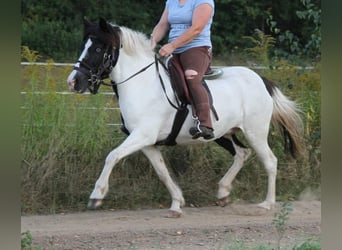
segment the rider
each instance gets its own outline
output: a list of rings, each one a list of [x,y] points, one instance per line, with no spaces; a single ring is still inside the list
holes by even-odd
[[[210,139],[214,138],[213,128],[210,113],[210,104],[207,92],[202,84],[202,79],[210,64],[211,58],[210,56],[212,44],[211,42],[210,31],[214,13],[214,0],[166,0],[166,4],[160,20],[154,28],[151,36],[152,48],[155,48],[156,44],[162,40],[168,30],[169,32],[168,43],[162,46],[159,51],[160,55],[166,57],[170,55],[177,56],[182,66],[195,109],[199,121],[199,125],[189,129],[194,138],[202,137],[205,139]]]

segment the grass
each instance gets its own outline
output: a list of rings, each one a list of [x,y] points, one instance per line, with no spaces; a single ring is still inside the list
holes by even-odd
[[[224,246],[218,248],[218,250],[273,250],[276,249],[272,246],[259,245],[255,246],[251,246],[246,244],[242,242],[236,242],[232,243],[227,243],[223,245]],[[280,249],[284,250],[320,250],[321,246],[320,242],[316,241],[308,240],[304,242],[293,246],[290,246],[282,248]]]
[[[121,123],[119,110],[105,109],[117,107],[116,97],[100,94],[111,89],[102,85],[99,95],[61,95],[56,92],[67,91],[66,79],[72,67],[53,66],[53,60],[46,66],[29,65],[22,68],[22,91],[27,93],[22,96],[21,191],[22,212],[27,214],[52,213],[67,211],[81,211],[85,209],[94,184],[101,171],[107,154],[127,137],[119,130],[119,126],[108,126],[108,124]],[[320,188],[320,102],[319,65],[310,71],[300,70],[287,62],[277,62],[275,69],[259,71],[274,80],[287,95],[299,101],[304,111],[303,115],[306,130],[304,136],[306,150],[303,157],[297,160],[292,160],[284,153],[281,135],[272,129],[268,140],[278,159],[277,197],[286,196],[297,199],[303,190],[311,189],[315,190]],[[218,182],[232,162],[232,157],[223,149],[213,143],[199,145],[166,147],[162,148],[166,162],[175,180],[179,184],[188,203],[203,206],[214,203]],[[170,200],[169,194],[154,172],[146,158],[140,152],[118,162],[110,178],[110,190],[103,207],[119,209],[169,206]],[[231,195],[232,200],[241,199],[253,202],[259,202],[265,197],[267,181],[266,173],[253,153],[237,177]],[[25,60],[34,62],[39,59],[39,54],[24,47],[23,54]],[[280,66],[286,69],[279,70]]]

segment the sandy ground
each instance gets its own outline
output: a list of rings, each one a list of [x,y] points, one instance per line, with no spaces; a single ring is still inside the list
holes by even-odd
[[[233,204],[222,208],[218,206],[194,208],[184,207],[182,217],[176,219],[166,218],[167,210],[163,209],[124,211],[120,210],[102,211],[93,211],[78,213],[30,216],[21,216],[21,232],[30,231],[33,239],[33,245],[42,247],[44,249],[149,249],[197,249],[230,249],[241,244],[247,246],[251,245],[255,246],[261,244],[265,246],[277,247],[277,234],[272,223],[274,213],[280,209],[279,203],[272,211],[266,211],[251,204]],[[290,214],[290,218],[287,222],[284,236],[280,242],[283,247],[299,244],[309,239],[320,239],[321,213],[321,201],[296,201],[292,203],[293,210]]]

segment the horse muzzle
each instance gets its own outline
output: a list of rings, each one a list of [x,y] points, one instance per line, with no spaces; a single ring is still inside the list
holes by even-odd
[[[89,83],[88,78],[86,75],[81,72],[79,72],[75,70],[73,70],[69,76],[67,80],[68,85],[70,90],[79,93],[84,93],[87,89]]]

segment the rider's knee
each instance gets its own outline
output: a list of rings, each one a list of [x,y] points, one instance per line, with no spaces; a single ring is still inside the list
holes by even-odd
[[[186,69],[188,70],[185,70],[185,75],[186,79],[194,79],[197,74],[198,76],[198,72],[194,70],[190,69]]]

